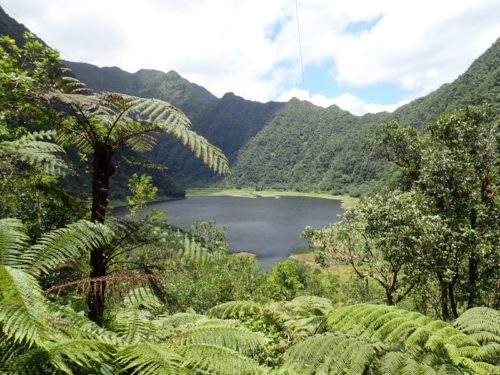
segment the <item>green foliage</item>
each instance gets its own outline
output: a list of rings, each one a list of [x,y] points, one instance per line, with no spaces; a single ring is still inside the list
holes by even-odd
[[[359,374],[364,373],[365,369],[369,367],[374,360],[377,349],[377,345],[373,344],[341,334],[329,333],[319,335],[315,335],[304,340],[295,345],[286,352],[285,360],[282,366],[284,370],[288,370],[300,374]]]
[[[17,217],[27,224],[31,235],[36,238],[44,231],[56,228],[78,219],[82,218],[81,202],[61,188],[59,177],[70,170],[61,157],[64,153],[63,149],[54,143],[55,131],[49,128],[63,119],[64,115],[58,113],[38,99],[38,93],[42,90],[52,87],[58,63],[58,54],[46,46],[30,34],[26,34],[23,46],[16,45],[15,41],[6,36],[0,38],[0,217]]]
[[[129,180],[128,186],[130,191],[132,192],[132,196],[127,196],[127,204],[129,205],[129,209],[130,215],[134,215],[148,202],[153,201],[156,197],[158,190],[152,183],[152,177],[147,175],[138,175],[134,173]]]
[[[311,244],[318,250],[316,255],[323,265],[337,263],[351,265],[359,278],[369,278],[380,284],[385,291],[387,303],[392,304],[402,301],[424,277],[427,271],[424,261],[428,251],[444,241],[447,233],[446,228],[439,216],[429,214],[426,210],[425,202],[416,192],[404,193],[396,191],[385,194],[378,194],[363,200],[355,207],[347,211],[343,216],[343,220],[325,229],[318,231],[305,230]]]
[[[266,283],[266,287],[263,293],[273,300],[290,300],[300,295],[310,295],[315,294],[328,297],[332,297],[336,291],[338,284],[337,277],[329,273],[324,273],[319,270],[297,261],[288,259],[276,264],[272,269]]]
[[[241,318],[254,316],[262,314],[263,310],[262,306],[256,302],[250,301],[232,301],[224,303],[215,306],[208,311],[208,315],[212,317],[223,319],[241,319]]]
[[[182,358],[172,350],[169,346],[162,344],[141,343],[136,345],[125,347],[118,351],[118,357],[117,362],[122,366],[124,371],[129,370],[133,374],[141,374],[152,375],[160,373],[163,374],[181,374],[180,368],[182,363]]]
[[[491,344],[496,347],[498,352],[500,341],[500,312],[486,307],[476,307],[466,311],[454,322],[454,326],[476,340],[482,345]]]
[[[416,267],[429,273],[439,284],[442,315],[445,319],[458,315],[457,305],[472,307],[478,303],[494,303],[492,294],[487,292],[494,290],[498,279],[498,246],[500,230],[497,218],[500,212],[500,200],[498,194],[500,177],[498,165],[500,148],[498,125],[490,117],[490,107],[468,107],[442,115],[435,121],[429,124],[423,134],[419,135],[394,123],[382,127],[377,140],[379,151],[400,167],[403,178],[402,186],[420,198],[421,217],[434,218],[435,238],[421,258],[424,262],[416,263]]]
[[[75,114],[76,124],[70,122],[63,124],[60,130],[60,142],[74,143],[84,152],[95,152],[98,145],[107,145],[110,151],[115,151],[123,145],[128,145],[131,150],[142,152],[151,150],[156,144],[156,139],[153,135],[154,131],[168,134],[180,142],[189,149],[210,168],[219,174],[223,174],[229,171],[227,159],[219,149],[209,144],[207,140],[191,130],[191,124],[188,118],[178,109],[169,103],[155,99],[148,99],[113,93],[92,93],[79,82],[64,75],[60,81],[61,89],[49,91],[43,95],[49,100],[57,100],[72,107]]]

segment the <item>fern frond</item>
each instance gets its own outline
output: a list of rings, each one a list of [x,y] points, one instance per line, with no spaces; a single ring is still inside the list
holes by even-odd
[[[259,333],[249,331],[240,327],[216,326],[204,325],[206,326],[196,327],[182,333],[173,340],[181,346],[204,344],[220,346],[234,350],[246,354],[254,353],[261,345],[265,344],[268,340],[265,336]]]
[[[95,340],[73,340],[63,339],[46,345],[44,349],[47,351],[49,360],[52,365],[59,370],[67,374],[73,374],[72,367],[76,366],[80,369],[96,369],[105,361],[110,359],[110,353],[114,351],[112,346]]]
[[[26,228],[18,219],[0,219],[0,264],[14,266],[17,262],[22,253],[22,249],[27,245],[28,237],[26,233]]]
[[[144,343],[125,347],[119,350],[117,354],[117,364],[122,366],[122,371],[127,371],[132,374],[149,375],[163,374],[167,375],[182,374],[181,367],[183,359],[167,345],[157,344]]]
[[[322,297],[312,296],[299,296],[290,301],[288,305],[289,309],[293,310],[294,315],[298,315],[304,317],[308,317],[312,315],[319,316],[323,316],[332,309],[332,304],[331,300]]]
[[[197,323],[197,322],[207,320],[207,317],[204,315],[193,313],[179,313],[171,315],[162,315],[156,318],[153,322],[158,329],[163,330],[172,330],[180,326]]]
[[[49,338],[51,330],[47,318],[47,310],[44,297],[36,279],[31,275],[18,269],[8,266],[0,265],[0,285],[2,286],[0,290],[0,328],[7,338],[11,338],[16,342],[22,342],[29,346],[35,344],[42,347]]]
[[[376,357],[376,346],[365,341],[339,334],[325,333],[327,334],[316,335],[299,342],[286,351],[283,369],[306,375],[337,373],[348,373],[357,374],[362,373],[371,366]]]
[[[123,344],[122,339],[112,331],[103,328],[88,319],[83,315],[79,314],[69,307],[54,303],[48,302],[48,307],[51,318],[51,326],[58,332],[66,337],[73,339],[83,339],[94,340],[112,345]]]
[[[418,365],[419,371],[431,371],[420,366],[429,365],[433,370],[439,368],[434,365],[440,361],[440,365],[446,366],[453,365],[463,367],[471,371],[482,371],[476,368],[492,366],[492,364],[482,361],[479,356],[474,359],[474,355],[480,348],[479,343],[472,337],[467,335],[446,322],[438,320],[433,320],[418,313],[408,311],[392,306],[362,304],[341,308],[334,311],[328,316],[327,323],[329,329],[365,338],[371,342],[380,341],[390,346],[392,351],[400,351],[413,361],[405,364],[403,370]],[[421,358],[438,358],[430,365],[414,358],[417,354]],[[418,351],[411,354],[412,349],[422,347],[424,351],[424,355]],[[486,349],[484,354],[490,353]]]
[[[204,344],[187,345],[179,350],[186,359],[184,366],[197,370],[203,373],[222,375],[259,375],[267,373],[267,369],[261,366],[254,360],[243,355],[236,351],[220,346]]]
[[[108,244],[115,234],[107,227],[98,223],[93,223],[83,220],[78,222],[71,224],[66,227],[49,232],[42,236],[39,241],[25,252],[19,260],[19,266],[31,274],[37,277],[41,273],[46,273],[66,263],[69,258],[76,257],[83,254],[88,253],[94,248]]]
[[[155,331],[155,327],[150,319],[150,314],[136,307],[124,307],[115,315],[113,321],[110,325],[112,330],[120,336],[122,342],[129,344],[134,344],[146,341],[152,337]]]
[[[247,317],[262,315],[263,311],[263,307],[259,304],[255,302],[251,301],[231,301],[229,302],[223,303],[213,307],[208,311],[207,315],[211,317],[223,319],[239,319]]]
[[[122,139],[128,144],[132,141],[131,146],[141,151],[150,149],[155,143],[153,139],[147,137],[146,134],[154,131],[159,132],[166,133],[176,139],[188,148],[210,168],[215,172],[221,174],[229,173],[229,165],[227,159],[220,149],[212,145],[203,137],[191,130],[191,123],[184,113],[174,106],[167,102],[156,99],[149,99],[127,96],[122,96],[123,100],[123,104],[120,109],[126,109],[124,115],[134,121],[123,121],[116,127],[115,140]],[[120,112],[114,111],[116,115]]]
[[[69,171],[69,167],[59,155],[65,154],[63,147],[49,141],[55,138],[55,131],[42,131],[40,132],[33,132],[23,136],[16,140],[0,142],[0,155],[7,155],[30,165],[37,166],[45,173],[49,175],[60,176]]]
[[[167,245],[173,256],[188,259],[198,263],[204,263],[210,260],[216,259],[219,254],[218,253],[214,253],[201,241],[188,232],[182,231],[176,228],[172,228],[164,233],[167,237],[168,245]]]
[[[467,355],[465,356],[470,357],[475,361],[487,362],[495,365],[500,367],[500,344],[496,343],[489,343],[491,344],[484,345],[478,348],[474,347],[476,349],[473,355]]]
[[[389,352],[380,359],[378,366],[381,374],[386,375],[400,374],[402,375],[425,374],[433,375],[436,374],[458,374],[456,375],[463,374],[463,371],[459,368],[450,364],[435,363],[415,354],[411,356],[405,353],[397,352]]]
[[[129,307],[145,309],[151,312],[155,312],[162,307],[162,304],[151,289],[147,287],[133,288],[125,297],[123,303],[124,306]]]
[[[500,312],[491,308],[483,307],[476,307],[466,311],[452,324],[461,331],[474,338],[481,344],[485,344],[494,342],[500,344]]]

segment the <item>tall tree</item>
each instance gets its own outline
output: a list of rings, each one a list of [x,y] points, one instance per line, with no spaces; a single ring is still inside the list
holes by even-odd
[[[434,259],[428,264],[440,284],[443,317],[447,318],[450,314],[457,317],[457,305],[461,303],[471,308],[479,303],[487,303],[485,292],[493,290],[500,277],[498,264],[500,263],[500,224],[498,219],[500,215],[500,136],[498,124],[490,120],[487,106],[481,107],[468,107],[446,114],[442,114],[437,121],[430,123],[422,134],[418,134],[395,123],[386,124],[381,128],[377,137],[377,151],[400,167],[403,178],[403,185],[409,190],[419,191],[425,201],[430,214],[439,216],[450,230],[448,239],[430,253],[427,259]]]
[[[204,138],[193,131],[189,120],[179,109],[164,101],[153,99],[146,99],[114,93],[97,93],[90,90],[77,80],[65,74],[60,79],[56,88],[41,92],[39,96],[52,104],[62,103],[66,111],[72,114],[70,121],[66,120],[59,124],[59,140],[64,143],[75,144],[81,151],[91,155],[92,195],[91,221],[103,223],[105,221],[111,180],[116,170],[116,160],[118,152],[126,146],[135,151],[141,152],[151,150],[156,144],[155,133],[167,133],[187,147],[209,167],[217,173],[223,174],[229,171],[228,161],[220,149],[212,145]],[[95,293],[89,297],[90,318],[101,324],[104,308],[105,280],[99,288],[94,288]],[[96,248],[91,253],[90,264],[92,269],[89,277],[101,279],[107,275],[104,248]]]

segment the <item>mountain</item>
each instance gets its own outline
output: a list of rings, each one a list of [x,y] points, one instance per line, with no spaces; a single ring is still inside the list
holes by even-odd
[[[0,35],[7,35],[14,39],[22,44],[23,38],[23,33],[30,31],[22,24],[21,24],[11,17],[0,7]]]
[[[220,100],[202,87],[188,81],[174,71],[166,73],[154,70],[140,70],[135,73],[129,73],[115,67],[109,68],[99,68],[89,64],[64,61],[65,65],[70,68],[75,76],[84,82],[92,89],[102,91],[114,91],[137,96],[158,98],[169,102],[178,107],[187,114],[192,122],[194,130],[209,139],[211,143],[223,149],[225,153],[233,164],[240,149],[261,130],[272,116],[284,104],[271,102],[265,104],[246,100],[231,93],[224,95]],[[209,181],[213,182],[219,179],[186,149],[164,135],[159,138],[159,146],[148,155],[153,161],[169,166],[169,173],[184,184],[193,185]]]
[[[324,109],[311,104],[293,100],[286,104],[263,129],[240,151],[231,176],[227,179],[232,185],[262,188],[276,188],[302,190],[306,191],[317,190],[358,195],[370,190],[373,186],[387,171],[387,165],[380,161],[372,159],[366,149],[375,128],[380,123],[395,120],[406,126],[421,128],[431,121],[437,118],[440,113],[467,105],[492,104],[492,118],[500,120],[500,38],[486,52],[473,62],[469,69],[450,84],[445,84],[435,91],[400,108],[391,114],[383,113],[354,116],[334,106]]]
[[[166,73],[154,70],[140,70],[135,73],[128,73],[116,67],[100,68],[90,64],[64,61],[76,77],[95,90],[112,91],[146,97],[153,97],[171,102],[185,112],[192,121],[193,129],[224,150],[231,163],[232,174],[224,179],[215,176],[184,148],[165,136],[161,136],[157,148],[147,156],[157,163],[166,165],[169,169],[166,177],[154,171],[155,182],[169,190],[168,185],[175,185],[174,180],[185,186],[199,186],[216,183],[222,186],[285,189],[305,191],[325,191],[358,195],[368,191],[387,173],[387,163],[372,158],[366,149],[377,125],[394,119],[405,125],[420,128],[443,112],[470,104],[491,103],[494,118],[500,119],[500,38],[462,74],[453,82],[442,86],[430,94],[401,107],[392,114],[384,113],[355,116],[335,106],[324,108],[295,99],[285,103],[262,103],[250,101],[230,93],[219,99],[204,88],[188,81],[173,71]],[[0,33],[17,36],[25,28],[7,15],[0,9]],[[119,190],[124,188],[128,173],[125,167],[118,184]]]

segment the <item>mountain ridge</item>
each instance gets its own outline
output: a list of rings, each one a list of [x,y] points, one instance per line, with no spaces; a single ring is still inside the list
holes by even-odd
[[[193,129],[224,151],[230,160],[233,174],[223,180],[214,175],[186,150],[164,135],[160,136],[158,147],[147,155],[155,162],[170,166],[169,175],[185,186],[202,186],[215,183],[227,187],[249,187],[259,189],[272,188],[305,191],[324,191],[342,194],[359,195],[369,191],[387,172],[387,164],[370,156],[365,150],[378,124],[395,119],[406,126],[420,128],[443,112],[467,105],[491,103],[493,119],[498,119],[500,112],[500,39],[497,39],[488,50],[476,59],[467,70],[451,83],[446,83],[436,90],[397,109],[392,113],[382,112],[357,116],[334,105],[324,108],[295,98],[285,103],[277,102],[264,103],[247,100],[232,93],[226,93],[219,99],[203,87],[189,81],[173,70],[166,73],[150,69],[141,69],[132,74],[117,67],[99,67],[86,63],[64,62],[72,71],[74,75],[93,89],[101,91],[114,91],[132,95],[162,99],[170,102],[185,112],[192,121]],[[11,18],[0,8],[0,34],[13,30],[18,33],[25,27]]]

